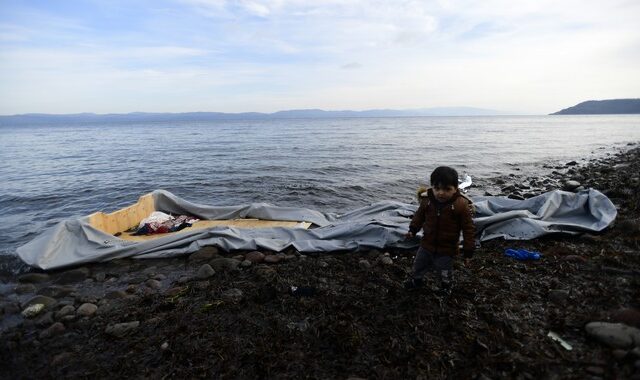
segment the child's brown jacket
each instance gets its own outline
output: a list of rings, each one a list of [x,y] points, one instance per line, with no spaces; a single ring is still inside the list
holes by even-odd
[[[474,239],[475,229],[472,218],[473,212],[471,202],[457,191],[450,200],[444,203],[437,202],[432,190],[428,188],[426,196],[423,196],[419,207],[412,219],[410,226],[410,231],[415,234],[422,228],[424,234],[420,246],[433,254],[437,254],[453,256],[457,254],[459,250],[458,246],[460,233],[462,230],[463,238],[463,249],[466,257],[471,257],[476,244]]]

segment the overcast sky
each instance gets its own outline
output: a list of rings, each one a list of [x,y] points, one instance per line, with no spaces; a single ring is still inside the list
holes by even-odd
[[[433,1],[297,0],[126,0],[61,0],[23,1],[0,0],[0,114],[97,112],[177,112],[200,111],[239,112],[249,111],[270,112],[287,109],[318,108],[328,110],[389,108],[398,109],[456,106],[468,106],[520,113],[547,114],[589,99],[640,98],[640,1],[634,0],[450,0]]]

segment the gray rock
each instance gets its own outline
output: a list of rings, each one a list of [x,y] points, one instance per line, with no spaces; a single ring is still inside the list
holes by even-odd
[[[318,266],[322,268],[326,268],[330,265],[325,261],[321,260],[318,262]]]
[[[640,345],[640,329],[632,327],[619,323],[597,322],[591,322],[586,325],[585,329],[588,334],[603,343],[614,348],[631,348]]]
[[[138,289],[138,285],[136,284],[132,284],[128,285],[125,291],[129,294],[135,294]]]
[[[46,296],[39,295],[36,295],[27,301],[22,304],[22,308],[25,308],[31,305],[36,304],[43,304],[45,308],[50,308],[54,306],[59,302],[54,299]]]
[[[240,264],[240,261],[235,259],[229,258],[219,258],[209,261],[211,266],[216,272],[229,271],[233,271],[237,270]]]
[[[64,325],[60,322],[55,322],[48,328],[40,333],[39,336],[40,339],[44,339],[56,336],[62,334],[66,329]]]
[[[381,264],[386,265],[392,265],[393,263],[393,259],[390,257],[386,255],[381,257],[380,258],[379,260]]]
[[[42,312],[45,308],[45,304],[32,304],[28,306],[21,313],[24,318],[32,318],[36,316]]]
[[[162,274],[157,274],[152,278],[159,281],[162,281],[166,279],[167,277],[166,275]]]
[[[75,313],[75,307],[74,307],[71,305],[65,305],[65,306],[61,308],[57,313],[56,311],[55,317],[56,319],[60,319],[68,315]]]
[[[199,279],[206,279],[211,277],[215,274],[215,270],[208,264],[203,264],[198,270],[196,276]]]
[[[61,284],[67,284],[84,281],[90,274],[90,270],[86,267],[82,267],[74,269],[63,272],[59,276],[57,282]]]
[[[47,274],[43,273],[28,273],[21,275],[18,277],[18,281],[22,283],[40,283],[48,281],[51,277]]]
[[[140,275],[133,276],[126,279],[125,280],[128,284],[132,284],[135,285],[140,284],[146,281],[148,277],[142,274],[138,274]]]
[[[104,281],[106,277],[106,273],[102,272],[95,274],[94,279],[99,282],[103,282]]]
[[[145,282],[146,286],[152,289],[157,290],[161,288],[162,287],[162,283],[159,281],[154,279],[150,279]]]
[[[369,261],[364,259],[360,259],[362,260],[359,260],[358,265],[363,269],[367,269],[371,268],[371,265]]]
[[[235,303],[237,303],[241,301],[243,297],[243,292],[239,289],[236,288],[232,288],[227,290],[222,293],[222,299],[228,302]]]
[[[129,296],[125,291],[119,290],[115,290],[117,291],[112,291],[107,293],[105,296],[106,299],[123,299],[128,297]]]
[[[282,260],[284,256],[278,255],[268,255],[264,257],[264,262],[267,263],[278,263]]]
[[[117,337],[123,337],[130,334],[134,331],[139,327],[140,323],[139,321],[134,321],[132,322],[120,323],[109,325],[105,328],[105,333]]]
[[[29,283],[24,283],[26,284],[18,284],[15,288],[14,290],[16,294],[20,294],[35,293],[36,289],[36,288],[33,284]]]
[[[562,190],[568,191],[572,191],[582,185],[578,182],[573,180],[569,180],[565,182],[562,188]]]
[[[91,303],[83,303],[77,310],[77,315],[82,316],[90,317],[94,315],[96,312],[98,308],[95,304]]]
[[[254,251],[247,253],[247,255],[243,258],[253,263],[259,263],[263,261],[264,261],[265,255],[261,252],[257,251]]]
[[[41,327],[48,326],[54,323],[53,314],[52,312],[46,312],[35,320],[35,322],[34,322],[36,326]]]
[[[246,268],[250,267],[252,265],[252,261],[247,260],[243,260],[240,265],[241,267]]]
[[[41,295],[54,298],[64,297],[72,293],[75,289],[70,286],[63,286],[53,285],[42,289],[38,291],[38,294]]]
[[[218,248],[211,246],[207,246],[192,254],[187,259],[191,262],[198,262],[207,261],[217,257],[219,252]]]
[[[187,292],[188,288],[186,287],[173,287],[169,289],[167,289],[164,293],[164,295],[168,297],[176,297]]]

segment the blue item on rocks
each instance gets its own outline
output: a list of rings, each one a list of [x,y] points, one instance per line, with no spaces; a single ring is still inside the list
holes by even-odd
[[[512,249],[510,248],[505,250],[505,256],[511,257],[521,261],[530,260],[539,260],[541,256],[540,252],[532,251],[528,251],[524,249]]]

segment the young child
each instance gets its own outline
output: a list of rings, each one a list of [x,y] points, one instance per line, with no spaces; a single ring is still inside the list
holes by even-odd
[[[411,278],[405,284],[405,289],[413,289],[423,286],[423,276],[429,271],[435,271],[440,274],[441,286],[441,293],[450,294],[453,283],[453,257],[459,253],[459,239],[461,230],[463,237],[463,249],[465,261],[473,256],[475,245],[474,235],[475,230],[472,218],[473,211],[471,201],[460,193],[458,187],[458,174],[453,168],[442,166],[435,169],[430,176],[430,182],[432,187],[420,195],[421,200],[420,205],[412,219],[407,237],[414,237],[421,228],[424,234],[414,260]]]

